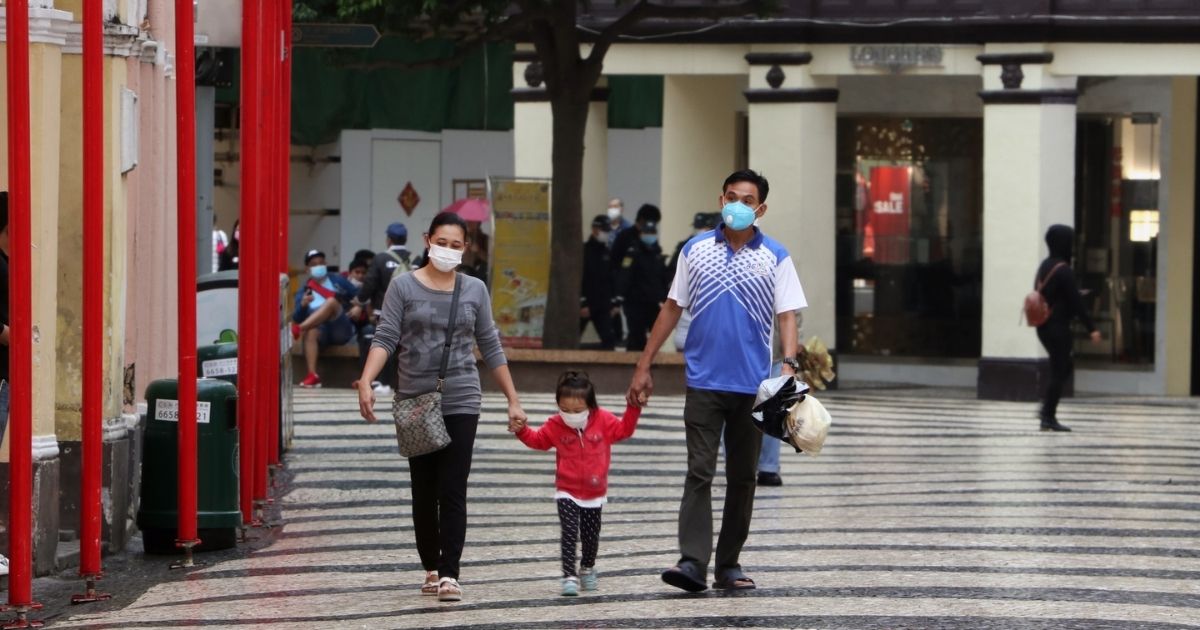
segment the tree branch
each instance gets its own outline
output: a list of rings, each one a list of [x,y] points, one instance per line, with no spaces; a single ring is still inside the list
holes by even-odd
[[[772,9],[775,3],[770,0],[744,0],[735,4],[722,4],[703,6],[685,6],[656,4],[648,0],[639,0],[631,9],[603,29],[597,37],[588,59],[588,63],[600,63],[613,43],[639,22],[649,19],[688,19],[707,18],[715,20],[752,14],[763,14]]]

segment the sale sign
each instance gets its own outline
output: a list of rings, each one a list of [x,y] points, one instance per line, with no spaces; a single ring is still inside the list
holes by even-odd
[[[910,222],[911,212],[910,201],[912,168],[907,166],[873,167],[870,172],[869,199],[866,225],[864,229],[864,255],[869,255],[877,264],[907,264],[910,258]],[[868,254],[868,242],[872,251]]]

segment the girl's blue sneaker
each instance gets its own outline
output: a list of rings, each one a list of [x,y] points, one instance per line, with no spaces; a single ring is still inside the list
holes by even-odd
[[[580,573],[580,580],[584,591],[593,591],[597,590],[598,582],[598,575],[594,567],[587,568],[581,568]]]
[[[573,577],[565,577],[562,582],[562,589],[561,596],[577,596],[579,591],[579,583],[577,578]]]

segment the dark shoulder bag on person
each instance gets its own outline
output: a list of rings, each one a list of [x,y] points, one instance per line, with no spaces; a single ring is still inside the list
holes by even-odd
[[[445,342],[435,391],[404,399],[397,396],[392,404],[399,451],[402,456],[411,458],[437,451],[449,445],[451,439],[447,431],[442,412],[442,392],[456,320],[461,284],[461,274],[456,275]]]

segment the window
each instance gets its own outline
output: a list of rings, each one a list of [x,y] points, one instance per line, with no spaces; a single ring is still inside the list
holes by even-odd
[[[979,357],[981,342],[982,280],[982,122],[978,119],[843,118],[838,125],[837,250],[837,348],[846,354],[939,357]]]

